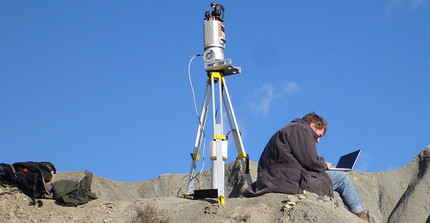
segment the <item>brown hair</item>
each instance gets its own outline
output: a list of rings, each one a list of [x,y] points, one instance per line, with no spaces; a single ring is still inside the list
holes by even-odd
[[[324,135],[326,134],[327,130],[327,121],[322,117],[317,115],[313,112],[308,114],[307,114],[301,119],[305,121],[306,121],[309,125],[313,123],[314,124],[316,129],[324,129]]]

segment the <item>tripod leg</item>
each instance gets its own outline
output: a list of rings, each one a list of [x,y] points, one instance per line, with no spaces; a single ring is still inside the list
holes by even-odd
[[[212,92],[213,119],[214,135],[213,139],[215,144],[216,156],[215,160],[213,160],[212,165],[212,189],[217,189],[218,195],[219,203],[224,204],[224,183],[225,169],[223,157],[223,141],[226,139],[223,133],[222,106],[222,85],[221,83],[223,78],[220,73],[216,72],[212,72],[210,77],[212,86],[211,88]],[[216,124],[215,99],[215,86],[214,88],[215,78],[218,83],[219,103],[218,107],[220,124]]]
[[[198,127],[197,131],[196,136],[193,153],[191,154],[192,160],[188,182],[186,191],[185,196],[189,196],[190,195],[193,188],[194,178],[195,180],[196,175],[195,170],[196,172],[197,163],[199,159],[199,156],[201,147],[204,134],[204,130],[207,116],[208,108],[211,96],[211,91],[209,91],[209,90],[211,83],[207,81],[201,112],[200,114]]]
[[[225,97],[223,97],[223,101],[225,105],[226,111],[232,131],[237,151],[238,155],[238,159],[242,161],[242,166],[244,167],[246,179],[249,186],[250,185],[252,184],[251,174],[250,176],[249,171],[249,159],[246,153],[244,148],[243,143],[237,123],[233,108],[229,95],[226,83],[223,80],[222,84],[223,84],[224,93]]]

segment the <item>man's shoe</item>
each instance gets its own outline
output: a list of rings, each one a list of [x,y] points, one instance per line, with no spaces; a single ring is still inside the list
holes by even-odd
[[[356,215],[363,220],[367,222],[370,222],[370,218],[369,213],[368,211],[363,211],[357,214]]]

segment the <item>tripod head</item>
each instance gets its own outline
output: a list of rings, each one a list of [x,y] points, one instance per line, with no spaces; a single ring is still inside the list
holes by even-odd
[[[224,51],[226,42],[225,31],[225,26],[223,25],[224,17],[224,8],[221,4],[213,3],[211,5],[212,9],[205,12],[205,20],[203,28],[204,34],[204,52],[203,57],[205,65],[205,69],[208,73],[214,71],[221,72],[224,76],[229,75],[240,73],[240,67],[235,67],[231,65],[231,59],[224,59]]]

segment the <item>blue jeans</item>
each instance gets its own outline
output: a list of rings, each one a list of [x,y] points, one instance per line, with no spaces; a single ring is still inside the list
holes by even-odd
[[[365,210],[365,209],[359,196],[355,188],[346,172],[340,171],[333,171],[327,170],[326,172],[329,176],[333,184],[333,190],[339,193],[343,201],[348,208],[352,213],[357,214]]]

